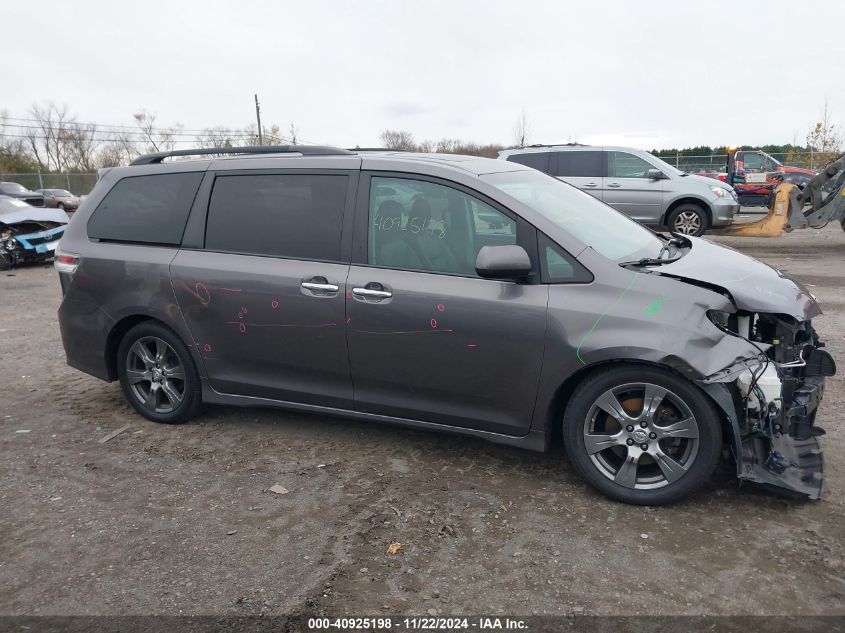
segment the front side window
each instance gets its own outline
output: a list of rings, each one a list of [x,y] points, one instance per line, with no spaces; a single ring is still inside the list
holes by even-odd
[[[170,245],[180,244],[191,206],[203,176],[203,172],[189,172],[126,177],[116,183],[96,208],[88,223],[88,234],[91,238],[114,241]]]
[[[582,243],[592,248],[609,259],[618,262],[636,260],[643,257],[654,257],[659,253],[662,243],[656,235],[636,222],[590,195],[557,179],[529,170],[484,174],[482,178],[505,193],[546,217]]]
[[[475,262],[478,251],[485,245],[499,245],[516,244],[516,222],[484,202],[460,190],[433,182],[400,178],[372,177],[370,192],[368,243],[368,263],[373,265],[408,270],[475,276]]]
[[[340,261],[342,225],[348,182],[346,175],[252,174],[219,176],[215,180],[209,205],[205,241],[206,250],[298,259],[328,261]]]
[[[649,178],[648,174],[649,170],[654,169],[653,165],[647,161],[637,156],[626,152],[611,151],[606,153],[608,154],[608,176],[612,178]]]

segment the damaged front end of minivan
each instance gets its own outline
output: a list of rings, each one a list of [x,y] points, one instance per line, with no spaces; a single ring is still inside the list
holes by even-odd
[[[826,432],[816,424],[816,416],[823,396],[825,377],[834,375],[837,366],[813,327],[812,320],[821,310],[814,296],[801,284],[782,272],[728,249],[696,239],[692,250],[709,259],[711,265],[694,271],[673,264],[664,268],[661,274],[705,285],[724,294],[735,307],[735,311],[710,310],[707,315],[711,322],[727,334],[752,344],[760,352],[756,358],[736,363],[697,381],[719,406],[733,429],[733,445],[739,478],[772,486],[815,499],[820,497],[824,488],[824,462],[819,437]],[[737,270],[746,271],[744,275],[736,275]]]
[[[752,366],[731,367],[703,379],[700,383],[720,407],[734,429],[734,449],[740,478],[785,489],[816,499],[822,495],[824,483],[823,458],[819,437],[826,432],[814,422],[823,393],[825,377],[836,373],[835,363],[820,341],[809,320],[799,320],[784,314],[758,313],[739,310],[733,314],[721,312],[709,314],[714,323],[732,333],[760,346],[765,359]]]

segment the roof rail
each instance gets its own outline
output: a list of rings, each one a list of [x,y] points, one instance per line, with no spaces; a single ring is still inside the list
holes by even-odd
[[[267,154],[292,153],[315,156],[350,155],[355,153],[345,149],[323,146],[286,145],[284,146],[253,146],[231,147],[221,147],[175,150],[171,151],[147,154],[141,156],[132,161],[130,165],[140,165],[159,164],[166,158],[180,156],[194,156],[228,154]]]
[[[538,143],[529,145],[524,147],[536,148],[549,147],[576,146],[583,147],[587,147],[588,145],[583,144],[575,142],[566,142],[568,143],[546,144],[542,144]]]
[[[356,147],[354,148],[349,148],[349,152],[367,151],[365,152],[407,152],[408,150],[392,148],[380,147]]]

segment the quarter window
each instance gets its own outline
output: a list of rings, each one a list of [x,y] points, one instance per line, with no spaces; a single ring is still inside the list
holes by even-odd
[[[567,252],[543,234],[539,234],[539,240],[543,277],[544,283],[590,283],[593,279],[592,274]]]
[[[474,276],[477,253],[484,245],[499,245],[516,244],[516,221],[478,199],[454,188],[430,182],[408,179],[375,177],[371,179],[368,242],[368,262],[373,265],[400,269]]]
[[[647,161],[635,155],[625,152],[608,152],[608,176],[612,178],[642,178],[647,179],[649,170],[656,168]]]
[[[549,166],[550,152],[525,152],[527,153],[513,154],[507,157],[508,161],[513,162],[534,168],[545,173],[549,173]]]
[[[88,236],[95,239],[128,242],[171,245],[180,244],[192,203],[203,176],[203,172],[191,172],[127,177],[117,182],[96,208],[88,223]]]
[[[349,178],[342,175],[254,174],[248,175],[218,176],[215,181],[209,205],[205,242],[205,249],[218,251],[309,260],[339,261],[343,215]]]

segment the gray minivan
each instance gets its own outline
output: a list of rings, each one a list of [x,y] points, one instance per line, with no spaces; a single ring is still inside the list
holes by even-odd
[[[590,194],[645,225],[689,235],[700,236],[710,227],[723,227],[729,225],[740,206],[735,191],[729,185],[713,179],[687,174],[645,151],[621,147],[598,147],[573,144],[553,146],[533,146],[520,149],[505,150],[499,153],[499,158],[529,166],[558,178]]]
[[[155,422],[183,423],[197,414],[202,403],[274,407],[467,435],[542,452],[560,430],[572,465],[595,487],[615,499],[640,504],[670,503],[705,484],[727,446],[741,478],[774,485],[817,498],[822,490],[822,465],[815,417],[825,378],[836,369],[811,326],[820,306],[805,288],[782,273],[737,252],[694,237],[656,235],[590,195],[518,163],[464,156],[295,147],[186,150],[140,157],[131,166],[108,169],[69,223],[54,260],[64,294],[58,317],[68,364],[109,382],[119,380],[127,400],[138,413]],[[194,160],[169,160],[196,153]]]

